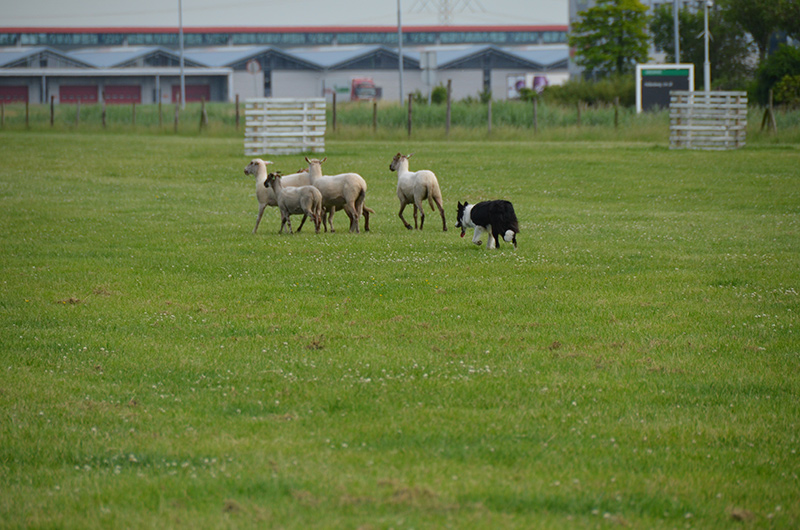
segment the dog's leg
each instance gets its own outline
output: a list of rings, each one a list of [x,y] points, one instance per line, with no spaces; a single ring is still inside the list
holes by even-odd
[[[483,231],[483,227],[476,225],[475,228],[473,237],[472,242],[475,244],[479,246],[482,244],[481,235]]]
[[[490,250],[495,248],[495,238],[491,224],[486,227],[487,231],[487,244],[486,248]]]
[[[492,232],[494,243],[494,248],[499,248],[500,246],[500,242],[503,238],[503,237],[500,233],[500,229],[494,229]]]

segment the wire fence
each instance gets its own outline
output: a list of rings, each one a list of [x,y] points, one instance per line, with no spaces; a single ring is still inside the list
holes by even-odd
[[[401,105],[396,102],[350,102],[327,106],[327,137],[334,139],[397,137],[425,138],[442,136],[503,137],[561,134],[567,136],[594,131],[597,138],[608,137],[609,133],[633,139],[669,139],[669,109],[637,114],[633,108],[616,105],[561,105],[550,103],[507,100],[487,102],[455,102],[451,106],[411,101]],[[167,134],[205,134],[215,136],[244,137],[244,103],[187,103],[184,109],[176,105],[142,104],[36,104],[0,102],[0,131],[43,131],[132,132]],[[779,110],[775,112],[776,132],[761,132],[781,140],[794,141],[800,137],[800,110]],[[748,137],[758,138],[758,126],[765,109],[751,106],[748,121],[756,130],[748,130]]]

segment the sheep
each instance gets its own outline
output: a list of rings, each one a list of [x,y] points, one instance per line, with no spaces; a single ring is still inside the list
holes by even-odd
[[[366,181],[359,175],[355,173],[347,173],[330,176],[322,176],[321,164],[327,160],[310,159],[304,158],[308,164],[308,173],[311,184],[321,191],[323,199],[323,207],[330,215],[330,219],[332,222],[332,212],[338,208],[343,208],[350,219],[350,232],[360,233],[358,221],[364,210],[364,204],[367,188]],[[335,231],[331,222],[331,232]],[[365,230],[369,229],[367,224]]]
[[[423,201],[427,198],[431,208],[434,209],[434,202],[439,209],[443,225],[443,231],[447,231],[446,221],[441,192],[436,176],[431,170],[421,170],[413,173],[408,170],[408,160],[414,153],[404,156],[399,152],[393,158],[389,167],[391,171],[396,171],[398,175],[397,194],[400,204],[399,216],[406,228],[410,230],[412,226],[403,218],[403,212],[407,204],[414,204],[414,228],[417,229],[417,211],[419,210],[421,217],[418,229],[423,230],[425,218]]]
[[[252,233],[255,234],[263,215],[264,211],[267,206],[277,206],[277,202],[274,193],[270,187],[265,184],[268,176],[266,166],[273,163],[270,161],[266,161],[257,158],[252,160],[244,170],[244,174],[255,176],[256,182],[256,195],[259,206],[258,214],[255,226]],[[291,175],[286,175],[282,177],[282,183],[284,187],[293,187],[305,185],[311,185],[307,172],[299,172]],[[305,220],[305,216],[298,230],[299,232]]]
[[[336,206],[338,207],[333,207],[323,212],[323,219],[322,221],[325,231],[327,231],[327,224],[331,224],[331,231],[333,231],[333,225],[332,221],[335,211],[343,210],[343,206]],[[369,219],[370,215],[375,213],[374,209],[368,208],[365,202],[363,205],[362,212],[364,219],[364,229],[366,232],[370,232],[369,223]]]
[[[288,225],[288,232],[292,233],[290,215],[302,213],[311,218],[315,225],[315,232],[319,233],[322,216],[322,195],[316,187],[310,185],[284,188],[282,184],[281,173],[269,173],[265,185],[270,186],[277,200],[277,204],[281,213],[281,227],[278,234],[283,233],[284,227]]]

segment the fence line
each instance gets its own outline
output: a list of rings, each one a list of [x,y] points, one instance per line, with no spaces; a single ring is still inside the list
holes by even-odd
[[[670,149],[690,149],[721,150],[742,148],[745,144],[747,121],[747,92],[725,92],[721,91],[709,92],[671,91],[670,104]]]
[[[326,103],[324,98],[299,99],[281,98],[256,98],[245,100],[245,138],[244,143],[245,155],[250,156],[265,154],[298,154],[306,152],[321,153],[325,152],[324,139],[326,124]]]

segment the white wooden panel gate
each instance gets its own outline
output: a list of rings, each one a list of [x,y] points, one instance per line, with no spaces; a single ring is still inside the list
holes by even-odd
[[[302,99],[278,98],[256,98],[245,100],[245,137],[244,144],[246,157],[267,154],[283,154],[318,153],[324,152],[324,138],[326,126],[326,103],[324,98]]]
[[[747,92],[732,92],[714,91],[710,92],[672,91],[670,95],[670,149],[693,149],[716,150],[736,149],[745,146],[747,119]]]

